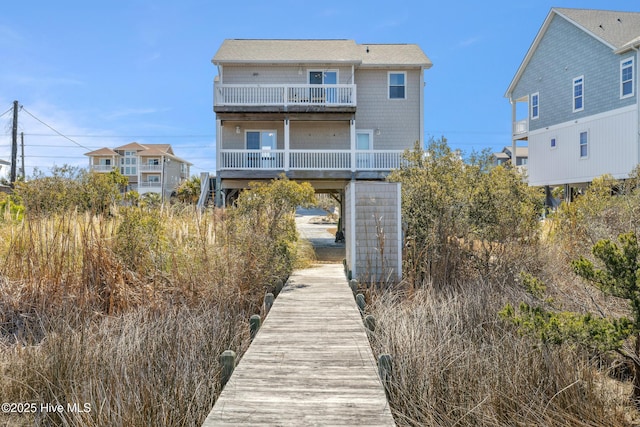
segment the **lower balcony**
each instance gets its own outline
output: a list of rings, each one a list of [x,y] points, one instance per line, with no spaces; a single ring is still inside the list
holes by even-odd
[[[373,150],[353,152],[350,150],[220,150],[218,170],[279,170],[284,171],[299,170],[370,171],[388,171],[399,168],[402,162],[403,150]]]

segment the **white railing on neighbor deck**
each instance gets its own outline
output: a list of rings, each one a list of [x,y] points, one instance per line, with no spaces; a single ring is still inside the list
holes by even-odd
[[[91,165],[91,170],[97,172],[111,172],[116,167],[113,165]]]
[[[384,171],[399,168],[402,162],[402,150],[384,150],[356,151],[354,157],[351,150],[224,150],[220,150],[220,170],[355,170],[380,170]]]
[[[157,165],[141,164],[139,167],[141,172],[161,172],[162,170],[162,165]]]
[[[528,131],[528,121],[529,120],[525,119],[513,123],[513,134],[516,135],[526,134]]]
[[[161,187],[161,183],[159,182],[151,182],[143,181],[138,184],[138,186],[141,188],[159,188]]]
[[[278,106],[301,105],[330,106],[356,106],[356,84],[319,85],[299,84],[295,85],[289,84],[224,84],[214,83],[214,106]]]

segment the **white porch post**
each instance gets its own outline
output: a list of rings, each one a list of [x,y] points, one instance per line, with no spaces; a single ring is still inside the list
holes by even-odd
[[[351,191],[350,200],[350,232],[347,238],[347,242],[350,246],[351,256],[351,265],[349,266],[352,272],[352,279],[357,279],[357,268],[358,258],[356,240],[356,206],[357,188],[355,179],[352,179],[349,186]]]
[[[218,118],[216,125],[216,171],[220,171],[222,166],[221,159],[221,152],[223,140],[223,135],[222,137],[223,130],[223,126],[222,121]]]
[[[356,131],[355,120],[353,117],[350,122],[350,138],[351,160],[351,171],[354,172],[356,171]]]
[[[420,96],[419,117],[419,133],[420,131],[419,140],[421,149],[425,149],[424,140],[424,89],[425,85],[424,80],[424,69],[421,67],[420,72],[419,86],[420,84],[419,92]]]
[[[511,97],[510,100],[512,108],[512,149],[511,162],[511,166],[515,169],[517,163],[516,148],[516,139],[514,135],[514,130],[515,132],[514,126],[516,123],[516,101],[514,101]]]
[[[284,123],[284,170],[289,172],[290,164],[290,122],[288,118],[285,118]]]

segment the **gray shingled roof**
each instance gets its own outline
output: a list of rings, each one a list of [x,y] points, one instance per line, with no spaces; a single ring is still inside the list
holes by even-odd
[[[634,47],[640,46],[640,12],[627,12],[600,10],[584,9],[552,8],[549,13],[510,84],[504,96],[509,98],[526,67],[552,20],[553,16],[559,16],[571,22],[611,47],[618,55]]]
[[[225,39],[212,60],[213,64],[246,63],[302,63],[349,64],[367,66],[373,66],[394,65],[430,67],[431,62],[418,46],[410,44],[394,45],[365,44],[359,45],[352,40],[285,40],[263,39]],[[369,54],[365,51],[369,46]]]
[[[553,10],[560,15],[574,22],[605,42],[615,49],[621,48],[640,36],[640,13],[636,12],[629,12],[598,10],[583,9],[554,8]]]
[[[387,66],[391,65],[404,66],[421,66],[427,68],[431,68],[432,64],[428,57],[424,53],[418,45],[412,44],[362,44],[359,48],[363,66]]]

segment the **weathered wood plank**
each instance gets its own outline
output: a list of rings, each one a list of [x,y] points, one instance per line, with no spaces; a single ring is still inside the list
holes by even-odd
[[[292,276],[279,296],[250,347],[235,370],[203,426],[257,425],[298,426],[303,425],[394,426],[393,421],[361,318],[341,265],[327,264],[297,272]]]

